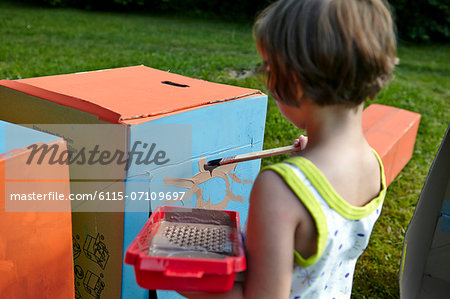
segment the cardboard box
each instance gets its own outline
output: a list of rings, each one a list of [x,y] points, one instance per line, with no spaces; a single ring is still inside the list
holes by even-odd
[[[137,66],[108,70],[10,81],[0,80],[0,103],[4,108],[0,113],[0,118],[19,124],[32,124],[33,129],[45,131],[64,137],[75,156],[83,152],[87,154],[98,146],[99,155],[105,152],[133,153],[131,163],[99,163],[101,158],[91,160],[86,155],[84,161],[78,160],[70,164],[71,192],[78,194],[102,195],[116,201],[72,201],[72,210],[83,212],[73,213],[74,256],[76,289],[80,298],[148,298],[148,292],[137,286],[132,267],[123,264],[123,253],[148,219],[150,211],[161,205],[172,205],[235,210],[241,214],[241,226],[245,222],[248,209],[248,199],[252,183],[260,169],[260,161],[251,161],[212,172],[204,171],[202,167],[206,160],[262,150],[267,100],[267,96],[255,90],[207,82],[153,69],[143,66]],[[143,152],[139,158],[135,151]],[[184,191],[183,201],[173,199],[180,199]]]
[[[449,126],[433,162],[416,206],[413,216],[407,229],[404,241],[400,272],[400,297],[409,299],[448,298],[450,291],[450,277],[449,273],[450,265],[450,173],[450,128]]]
[[[370,146],[376,150],[382,160],[385,169],[386,183],[388,187],[391,183],[411,158],[420,121],[421,115],[417,113],[394,107],[377,104],[372,104],[363,111],[363,128],[364,134]]]
[[[45,160],[40,163],[27,163],[31,150],[29,146],[35,144],[57,145],[61,151],[66,150],[66,145],[63,139],[58,137],[36,131],[5,122],[0,121],[0,278],[0,298],[74,298],[72,251],[72,229],[71,224],[70,201],[65,200],[57,201],[50,200],[50,196],[60,196],[67,197],[70,191],[68,165],[51,165]]]

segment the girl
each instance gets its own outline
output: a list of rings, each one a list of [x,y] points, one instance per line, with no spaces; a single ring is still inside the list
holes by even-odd
[[[308,138],[295,142],[306,147],[298,155],[284,162],[267,167],[257,177],[251,193],[246,238],[248,269],[244,284],[236,283],[230,292],[223,294],[183,294],[193,298],[350,298],[353,274],[357,259],[367,246],[373,226],[380,213],[386,188],[381,160],[365,140],[362,129],[362,112],[366,98],[373,99],[390,77],[396,59],[395,38],[391,16],[382,0],[283,0],[275,3],[262,13],[256,23],[254,31],[259,52],[263,58],[268,75],[268,87],[285,117],[299,128],[306,130]]]

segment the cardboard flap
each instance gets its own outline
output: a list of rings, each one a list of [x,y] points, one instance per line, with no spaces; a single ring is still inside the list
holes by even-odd
[[[255,94],[261,94],[258,90],[244,88],[208,82],[154,69],[144,66],[134,66],[121,68],[72,74],[51,76],[16,80],[1,80],[0,85],[34,96],[96,115],[101,119],[113,123],[118,123],[122,121],[156,116],[219,102],[232,100]]]
[[[431,283],[429,279],[440,279],[440,277],[448,276],[448,264],[450,260],[448,256],[450,248],[448,245],[448,234],[441,230],[441,225],[443,218],[446,214],[446,204],[443,211],[443,203],[448,195],[448,187],[450,176],[449,170],[450,166],[450,129],[449,125],[439,149],[432,164],[419,198],[412,218],[405,235],[400,272],[400,298],[439,298],[439,297],[418,296],[425,292],[426,282]],[[449,286],[449,281],[444,282],[443,286]],[[450,289],[446,289],[446,294],[449,294]],[[441,258],[446,255],[446,260]],[[445,298],[444,294],[440,298]]]

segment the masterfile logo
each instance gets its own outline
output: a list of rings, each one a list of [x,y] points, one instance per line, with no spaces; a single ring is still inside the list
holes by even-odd
[[[137,165],[148,165],[152,164],[159,165],[163,165],[171,161],[167,156],[166,151],[157,149],[157,144],[153,143],[149,144],[145,142],[136,141],[129,152],[127,153],[117,148],[115,151],[105,150],[101,150],[101,146],[97,144],[91,150],[83,146],[77,153],[68,149],[60,151],[58,143],[50,146],[47,144],[33,144],[27,147],[27,149],[32,149],[26,162],[29,165],[33,163],[42,164],[44,160],[51,165],[58,163],[61,165],[67,164],[88,165],[107,165],[111,164],[124,165],[124,169],[128,170],[133,161]]]
[[[64,211],[68,209],[74,212],[103,212],[144,211],[152,202],[179,201],[186,192],[183,188],[165,184],[165,177],[183,177],[189,179],[192,175],[192,166],[196,161],[192,155],[192,125],[178,124],[157,124],[149,123],[138,127],[112,124],[41,124],[13,125],[5,127],[5,198],[9,198],[5,203],[6,211]],[[70,201],[70,205],[63,204]]]

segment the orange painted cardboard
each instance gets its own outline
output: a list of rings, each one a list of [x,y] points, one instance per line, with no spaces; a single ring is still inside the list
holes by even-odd
[[[12,81],[8,80],[1,80],[0,85],[37,97],[49,100],[56,103],[96,115],[102,120],[112,123],[119,123],[129,120],[139,119],[161,117],[168,114],[206,105],[227,101],[247,96],[262,93],[253,89],[246,89],[229,85],[219,84],[191,78],[142,66],[134,66],[119,69],[102,70],[93,72],[24,79]],[[134,105],[129,105],[131,99]],[[102,72],[100,77],[97,72]]]
[[[37,209],[49,211],[45,212],[32,211],[26,212],[10,212],[5,210],[5,202],[11,199],[10,193],[41,193],[56,192],[66,196],[70,193],[69,182],[69,172],[68,165],[49,165],[45,162],[40,165],[25,165],[30,151],[24,147],[0,154],[0,298],[58,298],[65,299],[74,297],[72,250],[72,232],[70,206],[70,201],[62,201],[57,203],[29,202],[22,202],[18,205],[8,206],[9,210],[13,209],[30,210]],[[65,143],[61,138],[50,143],[59,145],[61,151],[67,148]],[[68,212],[51,212],[52,209],[59,210],[65,210]]]
[[[378,104],[372,104],[363,111],[363,132],[370,146],[374,148],[380,156],[384,165],[387,185],[389,185],[408,162],[412,156],[416,137],[421,116],[420,114],[402,109]]]

